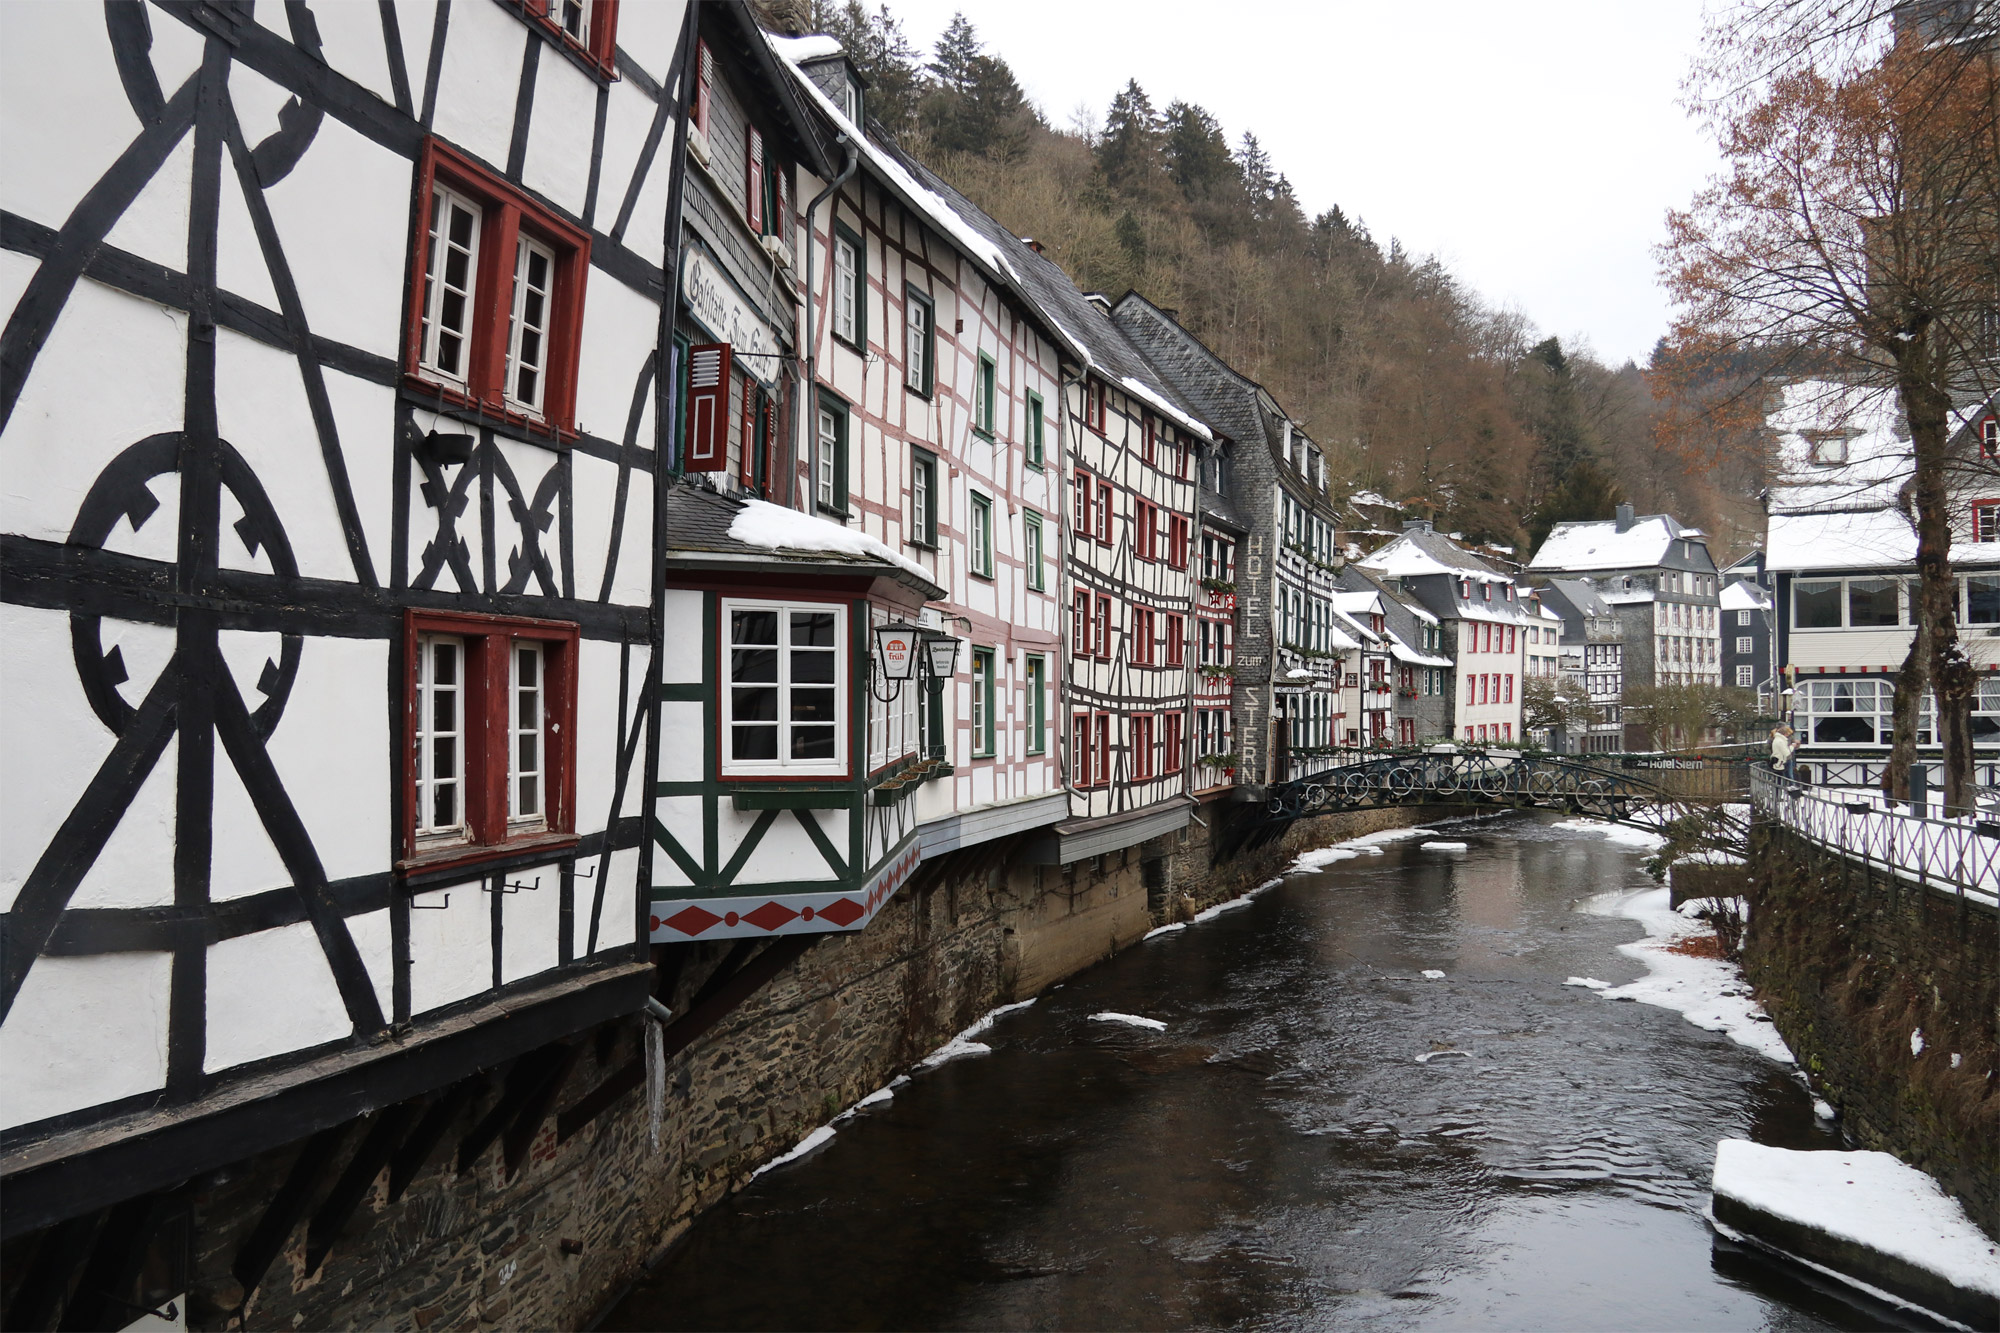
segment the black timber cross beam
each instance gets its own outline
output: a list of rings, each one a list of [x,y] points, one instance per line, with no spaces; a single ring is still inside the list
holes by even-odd
[[[246,1303],[280,1253],[298,1222],[304,1217],[319,1184],[347,1139],[351,1121],[322,1130],[307,1139],[280,1189],[232,1262],[231,1273],[242,1286]]]
[[[347,1221],[390,1158],[419,1114],[419,1104],[405,1101],[380,1112],[349,1163],[308,1224],[305,1270],[308,1277],[318,1270]]]
[[[420,1173],[453,1122],[473,1099],[486,1079],[484,1075],[475,1075],[461,1080],[451,1086],[425,1109],[421,1120],[392,1155],[389,1166],[389,1203],[396,1202]]]

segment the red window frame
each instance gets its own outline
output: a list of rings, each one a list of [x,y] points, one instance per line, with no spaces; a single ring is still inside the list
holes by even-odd
[[[414,609],[405,611],[403,643],[400,820],[402,858],[396,869],[406,873],[475,865],[527,851],[557,851],[577,843],[575,735],[580,628],[569,622]],[[452,635],[464,641],[462,757],[467,837],[419,849],[417,832],[418,656],[420,635]],[[543,645],[543,828],[509,833],[508,758],[512,748],[511,647],[523,639]]]
[[[1084,399],[1084,425],[1102,435],[1105,431],[1107,390],[1102,381],[1090,379],[1085,382]]]
[[[1173,668],[1183,667],[1185,662],[1185,620],[1180,614],[1166,613],[1164,639],[1164,665]]]
[[[1111,779],[1111,765],[1110,761],[1112,720],[1111,714],[1099,712],[1094,717],[1096,747],[1095,764],[1095,785],[1101,787],[1109,786]]]
[[[1130,661],[1136,665],[1153,665],[1155,658],[1154,612],[1149,608],[1134,606],[1131,610]]]
[[[1158,424],[1156,418],[1149,412],[1142,415],[1143,445],[1143,460],[1149,465],[1157,465],[1158,451]]]
[[[1514,686],[1515,676],[1511,672],[1504,675],[1505,696],[1502,702],[1510,704],[1514,701]]]
[[[1179,773],[1182,768],[1182,752],[1183,748],[1182,731],[1183,715],[1179,710],[1160,713],[1161,748],[1159,772],[1161,777]]]
[[[1973,501],[1971,506],[1972,514],[1972,540],[1976,542],[1991,542],[2000,541],[2000,498]]]
[[[1092,656],[1093,642],[1092,636],[1091,593],[1080,590],[1074,593],[1073,620],[1073,655],[1084,659]]]
[[[1138,559],[1150,562],[1157,558],[1158,508],[1145,500],[1134,499],[1134,553]]]
[[[746,131],[745,164],[745,218],[752,233],[762,234],[765,229],[764,191],[765,158],[762,132],[750,125]]]
[[[1175,514],[1170,517],[1168,547],[1166,559],[1170,567],[1180,571],[1188,567],[1191,548],[1190,534],[1191,526],[1186,515]]]
[[[1110,546],[1113,541],[1113,519],[1115,512],[1115,502],[1113,485],[1109,480],[1099,479],[1098,483],[1095,516],[1095,538],[1101,545]]]
[[[579,42],[560,26],[553,13],[554,0],[505,0],[525,19],[593,68],[608,81],[618,77],[615,61],[617,20],[620,0],[594,0],[586,41]]]
[[[1111,657],[1110,638],[1112,615],[1112,599],[1107,595],[1100,594],[1095,597],[1093,635],[1094,655],[1107,660]]]
[[[450,147],[434,138],[426,139],[419,161],[412,245],[413,264],[406,320],[403,372],[407,382],[427,395],[523,426],[574,440],[577,371],[590,249],[590,236]],[[440,183],[476,202],[482,210],[465,388],[434,379],[421,368],[426,264],[433,190]],[[556,255],[544,367],[543,408],[538,417],[507,404],[506,383],[517,239],[524,229]]]
[[[1079,538],[1090,538],[1094,533],[1093,503],[1095,491],[1093,477],[1087,472],[1079,468],[1073,476],[1074,502],[1073,529]]]
[[[1134,781],[1147,781],[1155,777],[1155,731],[1153,715],[1145,713],[1132,714],[1129,719],[1129,741],[1132,758],[1132,776]]]
[[[1092,743],[1092,715],[1086,711],[1073,712],[1071,734],[1072,766],[1072,781],[1079,789],[1093,786],[1091,758],[1094,747]]]

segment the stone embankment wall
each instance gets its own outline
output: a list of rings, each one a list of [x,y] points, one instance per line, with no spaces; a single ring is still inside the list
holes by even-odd
[[[1758,997],[1822,1095],[1838,1109],[1846,1134],[1860,1146],[1888,1151],[1931,1174],[1989,1234],[2000,1240],[2000,918],[1989,908],[1905,883],[1826,852],[1789,831],[1761,824],[1753,829],[1750,860],[1752,909],[1743,962]]]
[[[1277,874],[1298,850],[1462,812],[1431,808],[1358,812],[1303,821],[1263,846],[1238,850],[1230,823],[1255,811],[1208,806],[1186,832],[1068,867],[1026,865],[1009,845],[972,848],[928,866],[860,933],[819,936],[699,1038],[663,1061],[664,1086],[656,1098],[634,1072],[644,1066],[645,1020],[611,1023],[548,1058],[554,1083],[534,1101],[544,1106],[461,1162],[520,1074],[499,1072],[468,1094],[405,1194],[391,1202],[388,1171],[380,1172],[336,1236],[317,1235],[311,1222],[387,1112],[343,1126],[336,1141],[299,1143],[190,1185],[190,1327],[475,1329],[583,1327],[705,1210],[747,1182],[755,1169],[1000,1005],[1026,998],[1139,940],[1150,929],[1241,893]],[[684,1015],[738,967],[756,967],[756,957],[716,943],[672,963],[671,1008]],[[247,1298],[232,1269],[289,1184],[308,1193],[265,1276]]]

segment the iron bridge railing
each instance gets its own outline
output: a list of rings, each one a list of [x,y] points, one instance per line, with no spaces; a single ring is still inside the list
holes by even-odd
[[[1527,806],[1564,810],[1624,821],[1635,806],[1677,799],[1725,799],[1738,793],[1739,775],[1728,772],[1729,782],[1700,781],[1701,793],[1676,791],[1688,772],[1665,768],[1633,771],[1603,763],[1522,751],[1449,750],[1402,751],[1342,764],[1271,787],[1268,810],[1271,819],[1287,820],[1375,805],[1422,802]],[[1697,763],[1692,771],[1707,776],[1709,766]]]
[[[1881,794],[1864,790],[1815,787],[1803,784],[1761,765],[1750,770],[1751,803],[1757,816],[1786,828],[1828,850],[1911,883],[1991,906],[2000,906],[2000,822],[1985,818],[1935,819],[1894,807]]]

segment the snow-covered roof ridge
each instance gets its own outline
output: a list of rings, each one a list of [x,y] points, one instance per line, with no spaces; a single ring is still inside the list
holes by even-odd
[[[1478,556],[1458,546],[1442,534],[1419,530],[1406,532],[1360,562],[1366,569],[1391,578],[1443,573],[1461,577],[1472,577],[1486,581],[1513,582],[1509,577]]]
[[[746,545],[773,551],[827,552],[855,558],[874,560],[897,566],[936,587],[936,581],[929,571],[874,537],[819,517],[758,499],[746,499],[728,527],[727,537]]]
[[[1773,605],[1772,595],[1760,586],[1747,580],[1740,580],[1728,584],[1722,589],[1719,598],[1720,609],[1725,610],[1770,609]]]
[[[1650,567],[1664,562],[1675,540],[1701,540],[1698,530],[1684,528],[1669,514],[1655,514],[1631,518],[1622,529],[1620,519],[1575,521],[1556,524],[1530,561],[1527,568],[1543,571],[1607,570]]]

